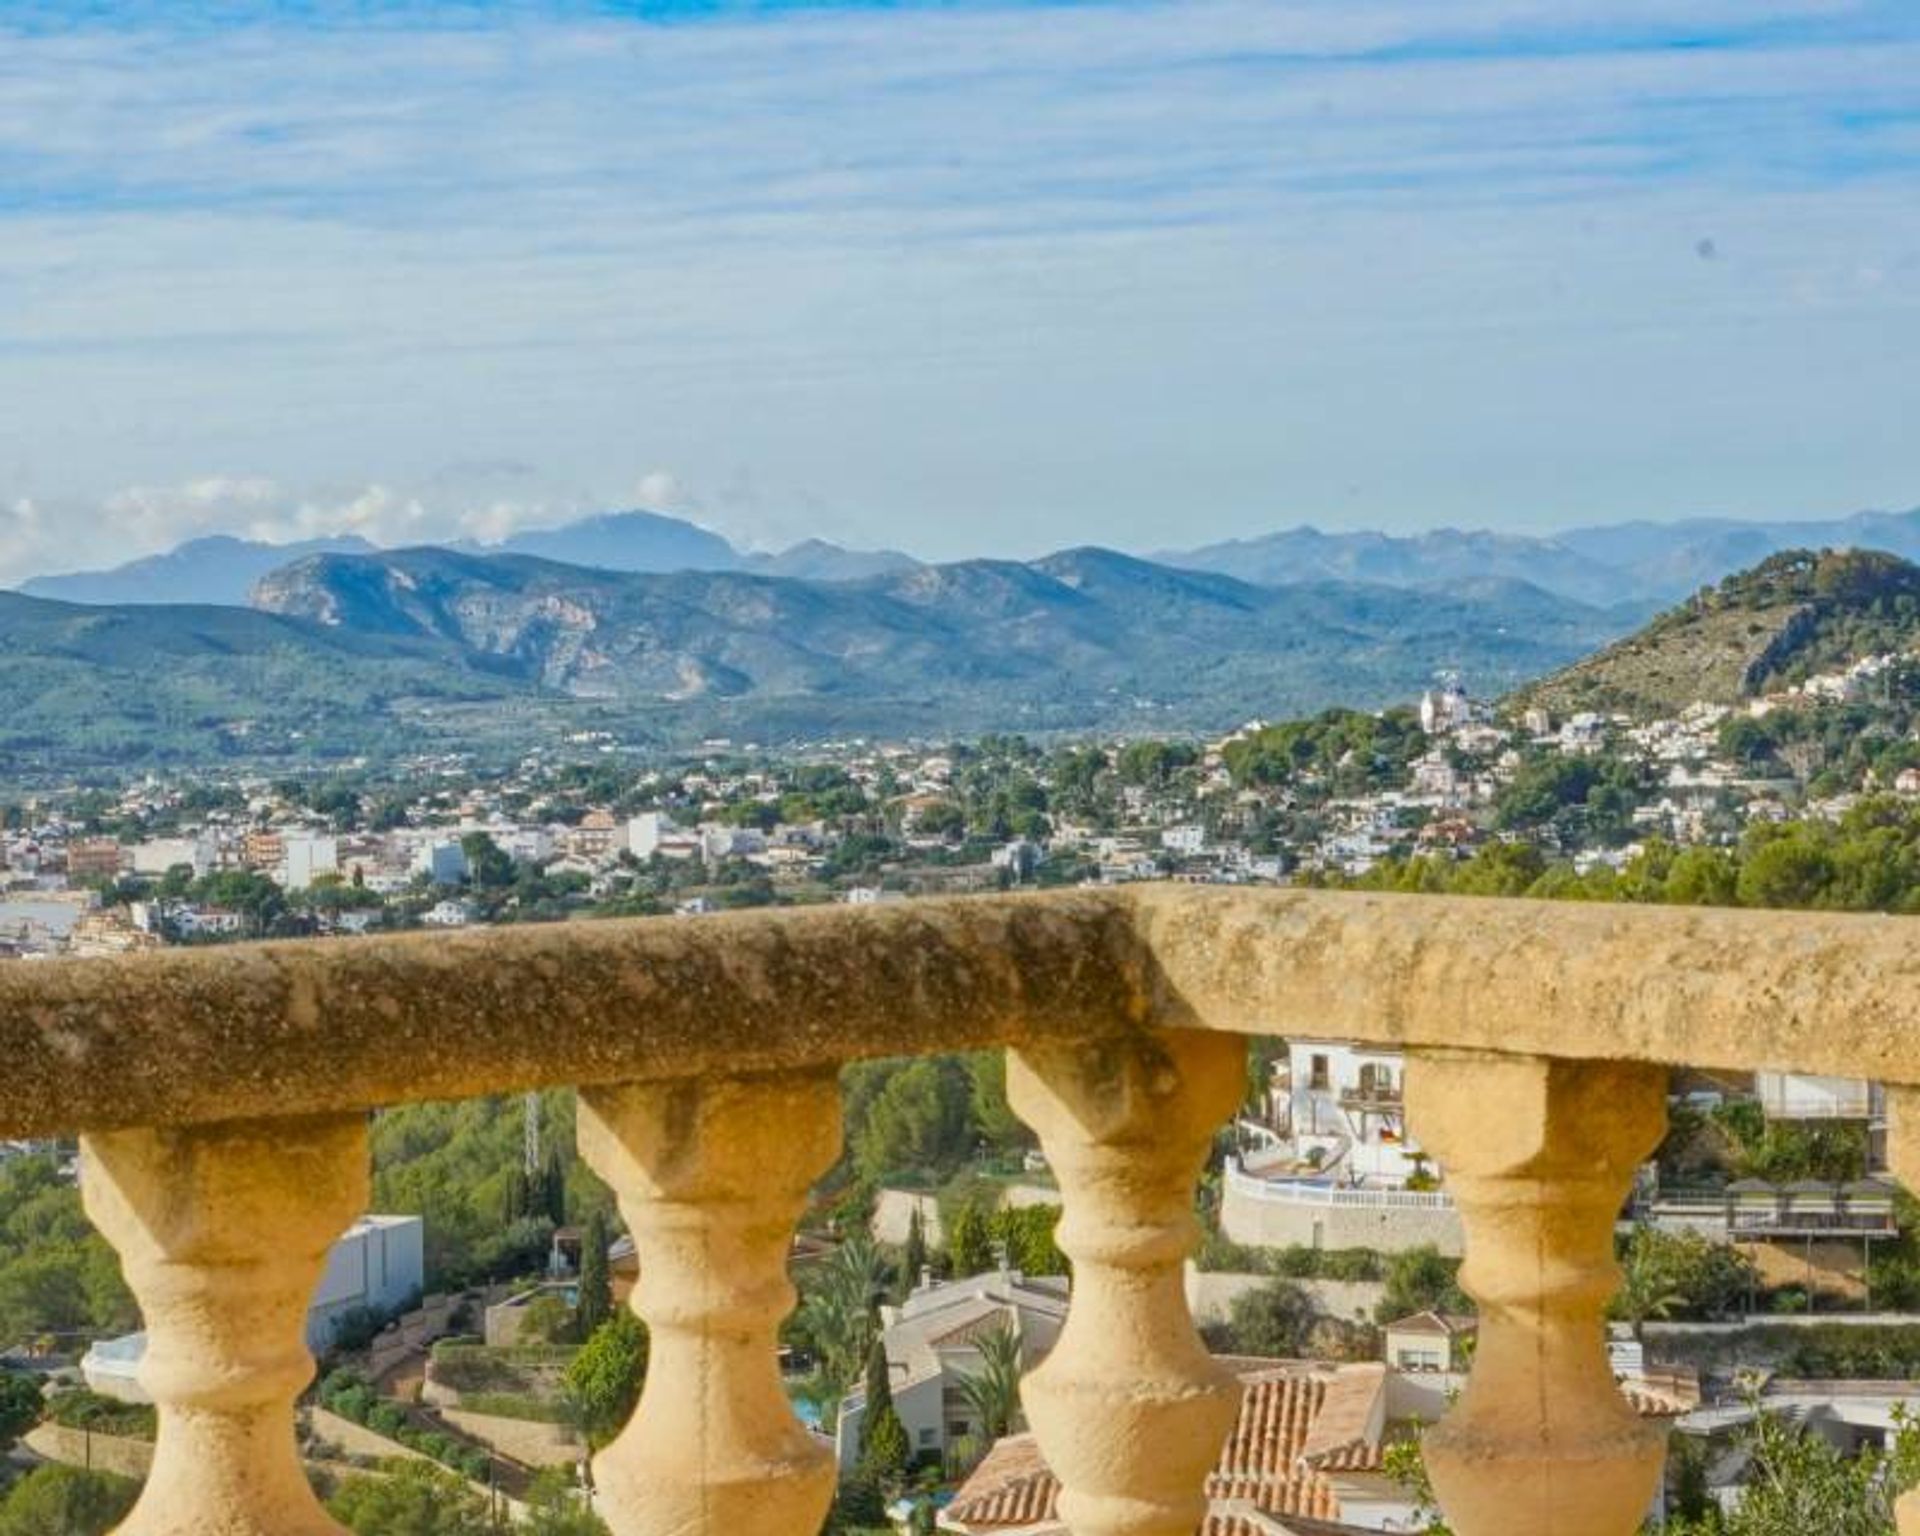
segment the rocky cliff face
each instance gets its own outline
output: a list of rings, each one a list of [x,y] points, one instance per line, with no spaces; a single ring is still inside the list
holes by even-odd
[[[259,608],[367,633],[446,639],[496,666],[573,696],[659,700],[812,695],[842,701],[943,700],[1018,727],[1030,707],[1076,708],[1082,717],[1152,709],[1192,718],[1217,710],[1258,712],[1396,697],[1422,685],[1437,666],[1463,667],[1477,677],[1514,681],[1588,647],[1611,631],[1607,617],[1515,583],[1491,583],[1461,598],[1334,582],[1270,589],[1094,549],[1069,551],[1032,563],[981,561],[905,568],[857,581],[816,582],[735,572],[613,573],[515,557],[475,557],[430,550],[302,560],[261,582],[254,599]]]

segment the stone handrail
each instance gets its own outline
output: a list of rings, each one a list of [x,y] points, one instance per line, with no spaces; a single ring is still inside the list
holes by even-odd
[[[1197,1239],[1191,1193],[1209,1142],[1245,1093],[1241,1034],[1310,1034],[1407,1046],[1406,1105],[1411,1128],[1442,1162],[1468,1238],[1463,1282],[1481,1304],[1481,1334],[1469,1390],[1426,1441],[1432,1481],[1458,1536],[1630,1536],[1652,1498],[1662,1446],[1614,1390],[1602,1342],[1616,1213],[1664,1124],[1667,1064],[1779,1069],[1920,1083],[1920,945],[1904,919],[1172,886],[187,951],[0,968],[0,1136],[82,1132],[86,1205],[121,1257],[149,1327],[142,1377],[161,1413],[155,1466],[128,1536],[339,1536],[303,1479],[293,1448],[293,1401],[310,1376],[303,1315],[330,1241],[367,1200],[366,1109],[561,1083],[582,1088],[582,1152],[613,1186],[642,1256],[635,1305],[653,1330],[653,1363],[634,1423],[597,1458],[600,1509],[618,1536],[790,1536],[818,1529],[832,1491],[832,1459],[794,1420],[774,1370],[777,1325],[792,1303],[785,1253],[808,1190],[839,1148],[836,1068],[849,1058],[1008,1047],[1011,1104],[1039,1133],[1064,1195],[1060,1244],[1075,1263],[1070,1319],[1024,1396],[1074,1536],[1190,1536],[1239,1390],[1201,1348],[1182,1298],[1181,1265]],[[1908,1090],[1891,1089],[1896,1169],[1920,1171]]]

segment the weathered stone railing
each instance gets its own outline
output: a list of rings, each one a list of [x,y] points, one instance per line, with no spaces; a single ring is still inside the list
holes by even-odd
[[[560,1083],[583,1088],[582,1150],[615,1189],[642,1256],[637,1306],[654,1330],[654,1365],[632,1427],[598,1458],[601,1510],[619,1536],[790,1536],[817,1528],[831,1494],[831,1461],[791,1417],[774,1369],[774,1331],[792,1299],[783,1262],[808,1187],[834,1157],[839,1134],[834,1068],[851,1058],[1008,1046],[1013,1107],[1038,1131],[1064,1192],[1061,1243],[1076,1263],[1070,1321],[1025,1398],[1075,1536],[1190,1536],[1203,1512],[1201,1485],[1234,1418],[1236,1389],[1199,1346],[1181,1294],[1180,1266],[1196,1237],[1191,1191],[1210,1137],[1243,1095],[1242,1033],[1305,1033],[1407,1045],[1411,1127],[1443,1162],[1469,1237],[1465,1282],[1483,1309],[1472,1385],[1427,1444],[1436,1488],[1460,1536],[1629,1536],[1651,1499],[1660,1444],[1628,1411],[1608,1375],[1599,1320],[1613,1285],[1612,1226],[1635,1167],[1661,1135],[1666,1064],[1785,1069],[1920,1084],[1920,929],[1895,919],[1163,887],[1056,895],[192,951],[0,968],[0,1136],[82,1132],[88,1210],[120,1252],[149,1326],[143,1380],[161,1409],[156,1467],[126,1532],[150,1536],[333,1534],[294,1460],[292,1404],[312,1370],[301,1339],[304,1309],[331,1238],[365,1203],[367,1108]],[[1913,1092],[1894,1089],[1890,1146],[1903,1174],[1920,1174]]]

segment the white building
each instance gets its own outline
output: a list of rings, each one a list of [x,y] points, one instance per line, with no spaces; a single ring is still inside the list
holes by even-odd
[[[882,1307],[883,1338],[888,1359],[893,1403],[914,1453],[943,1456],[954,1443],[977,1433],[959,1386],[962,1380],[983,1368],[979,1342],[994,1330],[1018,1329],[1025,1367],[1030,1368],[1051,1350],[1066,1320],[1069,1282],[1063,1277],[1026,1278],[1017,1272],[993,1272],[962,1280],[923,1284],[899,1307]],[[866,1403],[864,1390],[856,1390],[843,1401],[836,1429],[836,1448],[843,1470],[857,1463]]]
[[[1272,1114],[1277,1130],[1262,1147],[1229,1160],[1223,1184],[1221,1228],[1235,1242],[1265,1246],[1362,1247],[1395,1252],[1429,1244],[1452,1256],[1464,1252],[1464,1231],[1451,1197],[1433,1185],[1439,1173],[1407,1134],[1404,1111],[1404,1055],[1399,1050],[1350,1042],[1299,1040],[1290,1043],[1289,1062],[1276,1065]]]
[[[309,1312],[308,1333],[314,1348],[325,1348],[331,1341],[335,1327],[342,1316],[364,1309],[390,1315],[418,1301],[424,1286],[424,1219],[409,1215],[367,1215],[354,1224],[330,1250],[327,1265]]]
[[[196,879],[211,872],[217,860],[217,846],[211,837],[153,839],[133,845],[130,850],[133,873],[148,877],[164,876],[172,867],[184,865],[191,868]]]
[[[415,873],[427,875],[434,885],[455,885],[465,880],[469,873],[469,864],[463,849],[458,841],[437,840],[423,844],[415,853],[412,867]]]
[[[1170,852],[1183,857],[1195,857],[1206,851],[1207,839],[1204,827],[1197,824],[1183,824],[1164,828],[1160,835],[1162,846]]]
[[[1038,844],[1026,839],[1014,839],[995,848],[991,855],[991,864],[997,869],[1007,869],[1017,879],[1024,880],[1031,876],[1044,859],[1044,851]]]
[[[316,1354],[329,1349],[341,1320],[365,1310],[385,1315],[397,1314],[419,1300],[424,1282],[424,1223],[419,1216],[369,1215],[360,1219],[333,1245],[308,1313],[307,1343]],[[151,1400],[136,1378],[147,1345],[144,1331],[96,1343],[81,1360],[81,1371],[91,1390],[126,1401],[146,1402]]]
[[[311,887],[318,876],[338,874],[338,843],[333,836],[288,833],[282,837],[282,885],[289,890],[303,890]]]
[[[699,830],[699,848],[702,859],[710,864],[732,857],[747,858],[765,853],[768,845],[766,834],[758,829],[719,824],[705,824]]]
[[[1458,680],[1453,680],[1438,689],[1429,689],[1423,693],[1418,706],[1422,731],[1428,735],[1443,734],[1472,722],[1476,716],[1475,707]]]
[[[424,913],[421,921],[430,926],[448,928],[465,927],[474,921],[474,910],[464,902],[457,900],[443,900]]]
[[[226,937],[239,935],[246,927],[246,918],[241,912],[219,907],[202,907],[188,904],[168,909],[167,919],[182,937],[213,936]]]
[[[1298,1156],[1311,1162],[1336,1183],[1381,1188],[1403,1188],[1425,1162],[1406,1131],[1403,1093],[1405,1056],[1399,1049],[1348,1042],[1301,1040],[1290,1043],[1286,1082],[1287,1134]]]
[[[1755,1073],[1755,1090],[1768,1119],[1788,1121],[1821,1120],[1870,1120],[1882,1117],[1884,1112],[1877,1086],[1861,1079],[1775,1072]]]
[[[540,826],[516,827],[494,831],[495,843],[518,864],[543,865],[554,856],[556,841],[550,830]]]
[[[844,892],[843,900],[847,905],[862,906],[895,904],[907,900],[905,893],[876,886],[854,886]]]
[[[699,836],[679,825],[665,812],[651,811],[634,816],[628,823],[628,848],[634,857],[643,862],[657,855],[664,858],[687,859],[699,854],[701,845]]]

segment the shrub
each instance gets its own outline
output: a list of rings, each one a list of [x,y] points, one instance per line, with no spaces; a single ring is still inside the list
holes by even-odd
[[[83,1428],[95,1433],[151,1441],[156,1437],[157,1413],[152,1405],[128,1403],[84,1389],[73,1389],[57,1393],[47,1400],[46,1415],[52,1422],[71,1428]]]
[[[463,1411],[541,1423],[565,1423],[571,1415],[563,1403],[526,1393],[498,1392],[462,1394],[460,1407]]]

